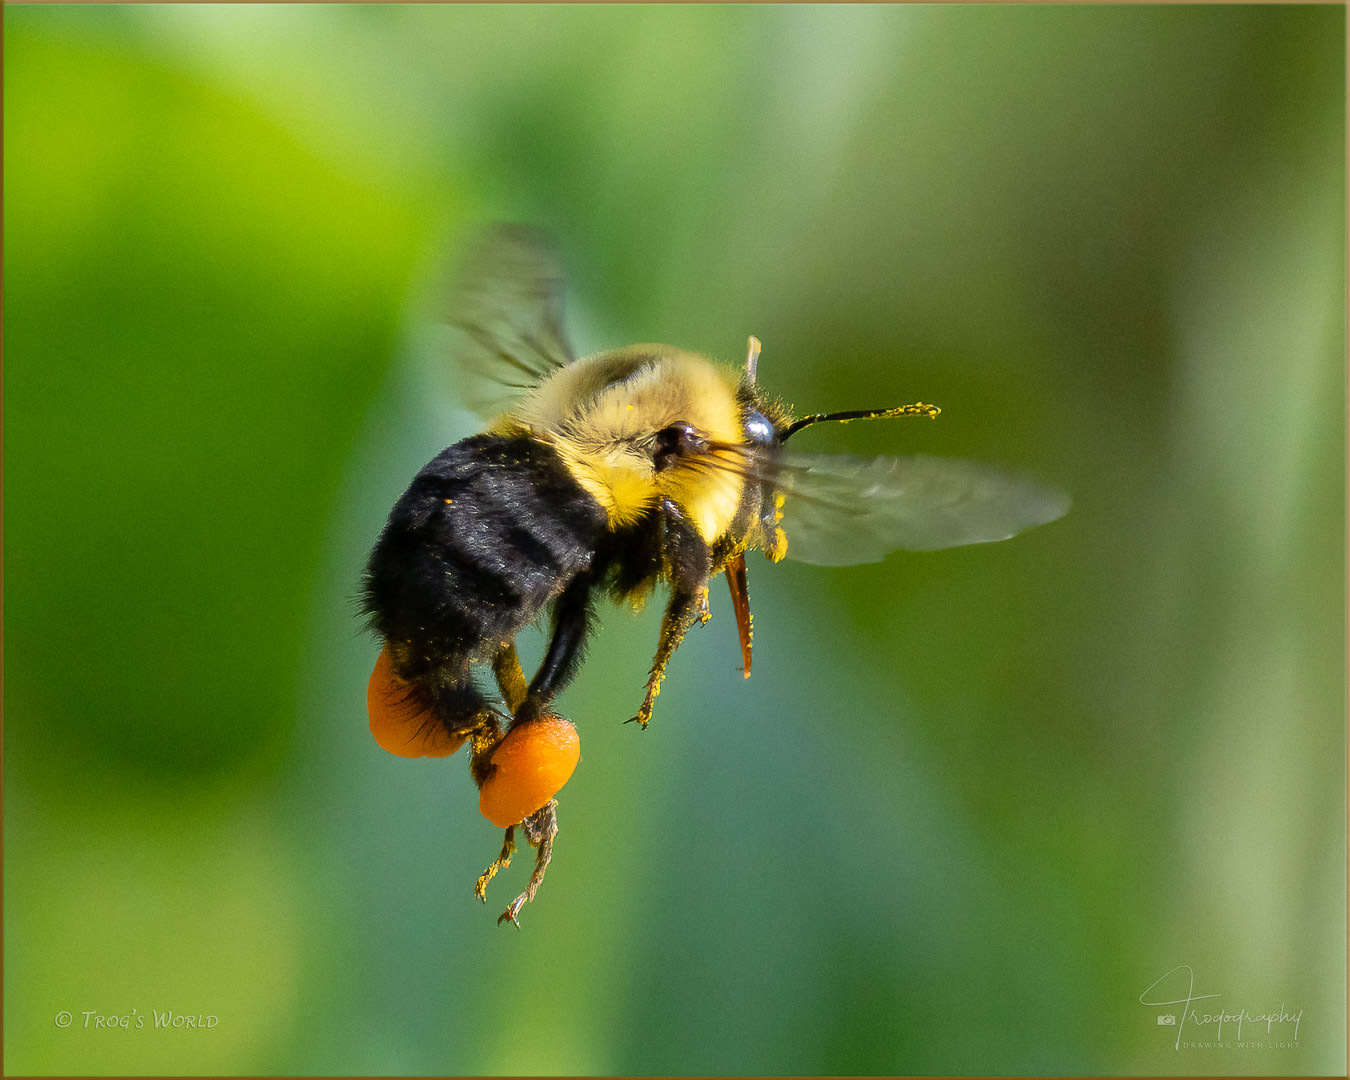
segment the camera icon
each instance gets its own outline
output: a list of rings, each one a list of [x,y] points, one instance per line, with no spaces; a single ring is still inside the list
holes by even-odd
[[[1173,1014],[1159,1014],[1157,1017],[1157,1026],[1175,1026],[1178,1018]]]

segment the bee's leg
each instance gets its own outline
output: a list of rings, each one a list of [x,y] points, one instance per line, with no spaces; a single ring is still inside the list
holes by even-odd
[[[466,657],[446,647],[434,658],[422,657],[413,642],[388,640],[386,646],[391,662],[393,686],[399,687],[405,708],[411,713],[428,713],[428,724],[439,724],[448,735],[467,737],[492,724],[496,714],[488,701],[474,684],[470,662]]]
[[[498,685],[508,709],[514,712],[525,699],[527,687],[514,642],[504,642],[492,660],[492,667]],[[473,893],[486,903],[486,887],[499,871],[507,869],[516,850],[514,839],[515,825],[506,827],[503,844],[499,855],[477,879]],[[500,725],[497,724],[491,740],[475,741],[473,748],[475,765],[482,771],[499,738]]]
[[[523,700],[513,709],[517,722],[537,717],[552,698],[570,682],[579,668],[586,641],[592,629],[593,616],[592,593],[595,579],[589,573],[577,575],[555,602],[552,615],[553,632],[545,657],[529,685]]]
[[[650,719],[655,699],[659,694],[667,663],[695,620],[705,623],[710,616],[708,604],[708,582],[711,571],[711,554],[707,543],[670,500],[664,500],[661,508],[665,533],[665,554],[671,594],[663,619],[657,649],[652,664],[641,709],[629,722],[637,722],[645,728]]]
[[[528,689],[514,642],[510,641],[503,644],[493,659],[492,665],[495,678],[508,709],[514,714],[524,702]]]
[[[429,714],[451,736],[473,738],[481,731],[492,727],[500,713],[476,685],[473,668],[476,649],[471,635],[462,628],[450,627],[435,635],[423,628],[395,637],[385,637],[393,680],[405,687],[406,705],[410,711]]]
[[[549,803],[522,822],[529,843],[537,849],[536,865],[525,891],[515,898],[499,918],[498,923],[509,920],[519,928],[518,915],[524,905],[533,900],[544,879],[546,869],[551,859],[553,842],[558,832],[557,799],[552,799]]]
[[[695,616],[696,621],[701,625],[703,625],[710,621],[712,616],[709,599],[709,590],[705,587],[698,601]]]
[[[513,640],[501,644],[492,661],[492,669],[507,708],[514,714],[526,699],[528,689]],[[503,736],[500,720],[495,713],[490,713],[470,737],[471,745],[471,773],[480,788],[491,772],[490,757]],[[495,869],[486,876],[489,880]]]
[[[475,895],[485,903],[486,899],[486,888],[488,884],[498,871],[509,867],[512,856],[515,852],[514,833],[515,825],[506,827],[503,845],[499,855],[479,877],[474,888]]]
[[[533,899],[543,881],[545,871],[552,857],[552,844],[557,832],[557,799],[553,800],[521,823],[530,844],[537,849],[536,864],[526,890],[513,901],[499,918],[499,923],[508,919],[518,927],[518,913],[525,904]],[[508,708],[519,714],[531,691],[526,683],[514,642],[503,643],[493,660],[493,671]],[[507,868],[516,850],[514,839],[515,826],[508,826],[501,852],[475,883],[475,895],[485,901],[486,887],[497,872]],[[475,746],[475,759],[485,762],[492,748],[485,748],[480,758],[479,751]]]
[[[695,592],[690,593],[673,588],[670,602],[663,618],[657,651],[653,659],[642,705],[637,714],[627,722],[638,722],[644,729],[649,721],[653,710],[655,698],[659,695],[667,664],[689,629],[706,605],[707,588],[706,583]]]

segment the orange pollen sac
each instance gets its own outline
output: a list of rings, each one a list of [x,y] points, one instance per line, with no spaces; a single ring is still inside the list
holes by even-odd
[[[505,827],[516,824],[546,805],[569,780],[580,759],[579,735],[570,721],[558,716],[545,716],[513,726],[493,751],[490,760],[495,768],[480,790],[480,813],[495,825]]]
[[[409,701],[408,684],[394,673],[387,645],[379,654],[368,684],[367,697],[370,730],[379,746],[391,754],[404,757],[443,757],[453,754],[465,741],[464,736],[451,736],[430,712],[421,710]]]

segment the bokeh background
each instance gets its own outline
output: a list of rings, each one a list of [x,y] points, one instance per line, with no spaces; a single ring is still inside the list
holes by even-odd
[[[1343,1073],[1345,1067],[1344,384],[1344,10],[1340,7],[934,7],[178,6],[4,9],[5,232],[4,1065],[7,1073]],[[353,616],[360,566],[389,506],[425,459],[473,430],[446,363],[417,344],[439,266],[476,221],[531,220],[556,234],[570,263],[573,337],[583,349],[664,340],[740,362],[748,333],[764,339],[761,381],[808,411],[935,400],[940,420],[818,430],[811,450],[964,455],[1028,468],[1073,493],[1069,517],[1010,542],[835,570],[752,560],[755,677],[743,682],[727,597],[677,655],[650,731],[628,726],[656,637],[656,613],[611,612],[563,706],[582,728],[584,761],[563,795],[556,860],[520,931],[493,920],[527,877],[523,856],[480,906],[470,887],[498,846],[462,761],[401,761],[379,752],[366,731],[363,690],[376,650]],[[1158,1023],[1188,988],[1203,998],[1181,1028]],[[1203,1021],[1216,1009],[1249,1016],[1242,1030]],[[203,1026],[156,1028],[171,1011]]]

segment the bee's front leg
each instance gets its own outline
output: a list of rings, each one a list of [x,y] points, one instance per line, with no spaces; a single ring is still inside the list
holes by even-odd
[[[657,650],[652,663],[642,706],[630,722],[637,722],[645,728],[650,719],[655,699],[659,694],[667,663],[694,621],[706,622],[709,617],[708,583],[711,572],[711,554],[708,544],[673,502],[664,499],[661,508],[664,530],[663,556],[665,575],[670,580],[671,595],[662,623]]]

